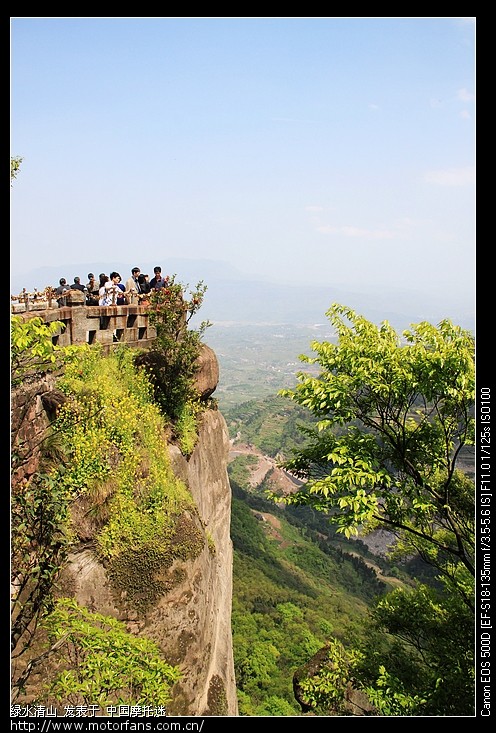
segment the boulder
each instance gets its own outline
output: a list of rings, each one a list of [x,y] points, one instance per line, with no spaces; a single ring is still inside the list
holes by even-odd
[[[199,368],[196,374],[196,386],[200,395],[202,400],[208,399],[217,387],[219,380],[219,364],[215,353],[212,348],[203,343],[201,349],[198,359]]]

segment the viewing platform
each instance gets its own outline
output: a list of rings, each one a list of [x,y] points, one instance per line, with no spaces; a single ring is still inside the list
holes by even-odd
[[[150,305],[145,301],[125,305],[91,306],[85,305],[85,297],[82,292],[73,290],[67,291],[64,295],[65,305],[59,306],[51,288],[33,293],[22,293],[18,296],[11,296],[11,313],[26,319],[41,317],[45,323],[60,321],[66,326],[51,338],[54,344],[61,346],[86,343],[91,344],[100,343],[107,352],[119,343],[142,348],[148,348],[156,337],[156,328],[150,324]]]

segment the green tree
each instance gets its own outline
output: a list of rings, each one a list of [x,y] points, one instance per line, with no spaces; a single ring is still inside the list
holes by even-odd
[[[25,320],[20,316],[12,316],[11,321],[11,385],[15,387],[22,383],[25,379],[51,370],[57,366],[57,358],[61,352],[61,348],[53,344],[52,337],[65,328],[65,324],[59,320],[46,325],[40,317],[35,317]]]
[[[473,714],[474,694],[474,652],[473,647],[474,617],[458,593],[441,593],[420,583],[415,589],[396,589],[379,600],[371,616],[377,629],[385,631],[401,641],[404,649],[403,664],[398,664],[399,655],[387,662],[388,672],[379,667],[379,675],[369,690],[369,695],[384,714],[396,714],[389,711],[393,688],[398,694],[397,705],[406,704],[413,712],[396,710],[397,714],[432,715],[460,715]]]
[[[437,327],[425,322],[415,325],[400,338],[386,321],[378,327],[344,306],[334,304],[326,313],[338,336],[338,343],[311,343],[317,357],[300,356],[301,361],[320,365],[320,374],[312,377],[300,371],[296,388],[281,393],[311,410],[319,420],[315,428],[305,428],[309,440],[305,448],[297,449],[284,467],[306,480],[302,489],[288,497],[275,497],[289,504],[310,505],[329,514],[330,520],[347,536],[381,527],[394,532],[398,539],[397,549],[404,554],[418,553],[461,593],[467,604],[472,605],[470,576],[474,575],[474,488],[472,480],[457,467],[463,454],[474,442],[474,423],[473,412],[475,385],[474,340],[471,334],[445,319]]]
[[[308,668],[313,666],[311,662],[295,672],[294,686],[296,694],[301,705],[308,710],[312,709],[318,714],[325,715],[331,713],[335,715],[345,714],[345,701],[350,682],[354,675],[354,670],[360,657],[359,653],[355,651],[348,652],[340,641],[333,639],[314,656],[313,661],[318,657],[319,661],[310,672]]]
[[[287,504],[312,506],[326,514],[346,537],[383,527],[396,537],[392,556],[419,556],[437,570],[440,587],[436,590],[421,585],[413,590],[400,589],[380,599],[372,616],[376,627],[397,640],[398,657],[385,655],[388,669],[369,654],[353,671],[356,685],[365,691],[378,709],[385,715],[473,714],[473,663],[474,485],[467,472],[459,468],[474,442],[475,363],[473,335],[444,319],[437,327],[422,321],[399,336],[386,321],[378,327],[344,306],[334,303],[326,313],[337,334],[337,343],[311,343],[316,357],[301,356],[301,361],[320,366],[318,377],[300,372],[296,388],[281,393],[310,410],[318,419],[316,426],[303,428],[308,444],[293,451],[293,458],[283,465],[306,480],[304,486],[290,497],[271,496]],[[342,695],[332,676],[307,682],[319,696],[317,705],[333,705]]]

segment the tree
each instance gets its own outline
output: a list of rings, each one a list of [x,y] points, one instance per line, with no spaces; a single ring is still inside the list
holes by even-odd
[[[53,369],[57,366],[57,357],[61,352],[61,348],[53,343],[52,338],[67,326],[59,320],[46,325],[39,316],[24,320],[20,315],[11,317],[11,378],[13,387],[19,386],[25,379]]]
[[[397,551],[406,554],[418,553],[438,570],[442,577],[460,592],[466,603],[472,607],[471,582],[474,572],[474,488],[472,480],[458,468],[461,456],[474,442],[474,424],[473,411],[475,392],[474,340],[471,334],[445,319],[436,327],[426,322],[414,325],[400,338],[386,320],[378,327],[345,306],[333,304],[326,314],[337,333],[337,343],[312,342],[316,357],[300,356],[301,361],[320,366],[320,375],[314,376],[299,372],[297,388],[280,392],[308,409],[319,419],[315,428],[304,428],[309,441],[305,447],[293,451],[293,457],[283,466],[307,481],[299,491],[288,497],[271,497],[289,504],[310,505],[326,513],[346,536],[380,527],[390,530],[397,536]]]
[[[401,697],[396,701],[399,705],[406,703],[414,711],[409,714],[440,715],[465,715],[474,713],[474,647],[473,642],[474,620],[473,614],[458,594],[447,591],[441,595],[434,589],[420,584],[414,589],[397,588],[379,600],[372,614],[373,623],[377,629],[387,632],[399,640],[400,645],[396,645],[394,659],[391,654],[387,660],[388,672],[379,668],[379,674],[374,685],[367,688],[369,696],[381,710],[389,714],[393,688]]]
[[[473,335],[444,319],[437,327],[423,321],[399,336],[386,321],[378,327],[345,306],[334,303],[326,313],[337,334],[336,343],[311,343],[315,357],[301,356],[303,362],[320,365],[318,377],[299,372],[297,387],[280,393],[308,408],[318,420],[315,427],[301,427],[308,440],[303,448],[293,449],[293,457],[283,466],[305,480],[303,487],[291,496],[271,498],[290,504],[312,506],[325,513],[344,535],[365,533],[379,527],[389,530],[396,538],[392,555],[411,557],[417,554],[437,570],[441,588],[400,589],[381,598],[371,616],[376,628],[397,639],[399,654],[386,656],[387,669],[373,654],[365,654],[367,670],[354,669],[355,682],[384,715],[473,714],[473,678],[474,486],[471,477],[459,468],[474,442],[475,361]],[[318,680],[312,682],[327,705],[339,691],[333,681],[328,688]]]

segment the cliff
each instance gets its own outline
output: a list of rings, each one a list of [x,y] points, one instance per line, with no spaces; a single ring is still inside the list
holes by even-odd
[[[172,700],[167,709],[169,715],[205,716],[238,715],[231,632],[232,571],[233,552],[230,534],[231,492],[227,471],[229,443],[225,420],[217,409],[206,409],[203,413],[197,444],[190,456],[185,457],[174,444],[168,445],[172,471],[189,488],[194,504],[177,519],[168,556],[158,559],[134,552],[132,547],[121,556],[118,564],[100,561],[95,548],[95,524],[86,519],[89,507],[83,500],[75,503],[72,509],[74,521],[78,528],[78,541],[66,558],[57,581],[57,595],[71,597],[88,610],[123,620],[129,632],[152,639],[160,648],[166,661],[178,667],[182,676],[172,689]],[[37,445],[45,427],[49,425],[59,400],[64,398],[57,392],[54,378],[46,378],[12,394],[12,434],[19,445]],[[197,386],[201,395],[211,395],[218,380],[218,365],[214,352],[205,346],[202,352]],[[40,671],[31,678],[25,697],[15,701],[22,705],[33,701],[44,672]],[[25,480],[36,468],[36,450],[32,451],[31,460],[13,480]]]
[[[237,715],[237,708],[231,633],[232,546],[230,538],[230,511],[231,497],[227,471],[228,437],[224,419],[219,412],[210,410],[205,415],[196,448],[188,461],[175,446],[170,448],[174,470],[190,489],[198,509],[198,516],[184,514],[181,525],[184,534],[177,537],[178,544],[200,544],[199,552],[188,553],[191,557],[175,558],[170,567],[158,569],[167,590],[147,604],[142,612],[125,602],[126,589],[116,603],[115,581],[110,579],[106,569],[97,559],[90,544],[81,546],[70,555],[60,578],[61,592],[72,596],[82,605],[93,611],[116,617],[125,622],[131,632],[152,638],[161,648],[168,662],[179,666],[183,676],[173,689],[173,700],[168,709],[169,715]],[[137,581],[132,571],[143,572],[141,559],[133,558],[130,551],[127,566],[130,572],[125,584],[131,586]]]

